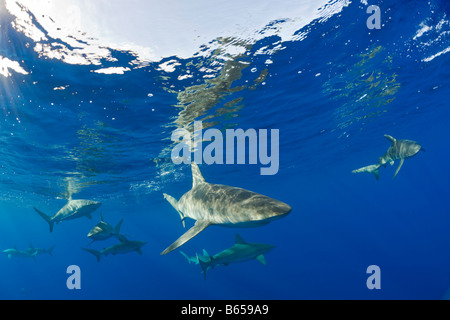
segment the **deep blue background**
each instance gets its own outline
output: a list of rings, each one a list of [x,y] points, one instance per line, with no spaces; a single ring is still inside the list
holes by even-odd
[[[255,260],[210,270],[205,281],[199,266],[190,264],[176,251],[164,256],[158,254],[184,232],[177,214],[163,198],[163,191],[179,199],[192,185],[189,165],[172,166],[161,150],[171,147],[170,134],[176,127],[173,122],[178,115],[176,91],[204,83],[203,73],[191,69],[195,77],[181,81],[176,78],[193,63],[213,63],[201,58],[177,59],[183,64],[172,74],[157,69],[158,63],[120,75],[102,75],[91,72],[92,66],[69,65],[56,60],[39,58],[32,49],[31,40],[10,27],[11,16],[2,14],[0,54],[24,65],[29,74],[0,78],[1,108],[0,249],[55,246],[53,256],[43,255],[34,260],[0,258],[0,299],[445,299],[450,281],[449,159],[449,53],[425,60],[450,47],[449,7],[445,1],[379,1],[382,23],[380,31],[366,28],[366,6],[356,1],[326,21],[315,21],[300,31],[309,31],[305,40],[282,43],[284,48],[273,54],[257,54],[258,48],[277,46],[278,37],[265,38],[254,45],[241,60],[250,63],[241,76],[217,94],[216,104],[195,118],[207,120],[217,127],[280,129],[280,171],[274,176],[259,176],[260,165],[200,165],[206,181],[246,188],[286,202],[294,208],[289,216],[259,228],[235,229],[211,226],[180,248],[191,256],[205,248],[211,255],[232,246],[236,231],[248,242],[275,244],[276,248],[266,255],[266,267]],[[122,232],[131,239],[146,241],[142,256],[136,253],[104,257],[99,264],[92,255],[80,249],[90,243],[86,233],[99,221],[99,211],[113,226],[123,217]],[[76,179],[83,187],[73,198],[98,200],[104,203],[91,221],[83,218],[58,224],[50,234],[47,225],[34,211],[33,206],[52,215],[64,205],[65,178]],[[382,168],[379,182],[370,174],[351,174],[352,169],[375,163],[390,145],[383,134],[418,141],[427,151],[407,160],[396,178],[391,179],[396,167]],[[66,268],[73,263],[81,267],[81,290],[68,290]],[[374,264],[381,268],[381,290],[368,290],[366,268]],[[103,67],[126,65],[132,58],[130,53],[113,51],[119,62],[103,61]],[[219,111],[236,98],[236,110],[224,114]],[[268,72],[264,82],[251,86],[264,68]],[[90,246],[99,249],[117,243],[111,239]],[[415,37],[423,25],[434,27],[420,37]],[[56,91],[52,88],[69,84],[65,91]]]

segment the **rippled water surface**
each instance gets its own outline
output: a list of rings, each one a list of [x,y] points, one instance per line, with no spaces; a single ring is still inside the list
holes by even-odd
[[[0,256],[0,299],[447,299],[450,282],[450,259],[449,152],[450,7],[447,1],[246,1],[206,2],[158,1],[25,1],[5,0],[0,6],[0,250],[53,247],[52,255],[44,254],[31,258]],[[164,256],[159,254],[185,231],[177,213],[163,197],[163,192],[178,199],[193,186],[190,165],[174,165],[170,154],[176,144],[170,138],[178,128],[194,133],[194,121],[202,121],[203,129],[257,129],[279,129],[279,171],[274,175],[260,175],[261,164],[199,164],[207,182],[245,188],[287,203],[293,211],[284,218],[256,228],[224,228],[212,225],[180,248]],[[234,245],[236,232],[247,242],[276,245],[265,256],[266,266],[255,260],[208,269],[206,281],[198,264],[190,263],[180,252],[192,257],[204,250],[213,255]],[[87,234],[100,220],[100,215],[114,227],[123,218],[120,232],[128,239],[145,241],[141,255],[136,252],[104,256],[100,262],[83,248],[99,250],[119,243],[113,238],[91,244]],[[382,135],[417,141],[426,150],[407,160],[394,180],[396,165],[380,169],[379,182],[370,173],[352,174],[352,170],[377,162],[391,144]],[[52,233],[33,207],[53,216],[70,198],[100,201],[102,206],[92,214],[92,220],[81,218],[56,224]],[[66,268],[76,264],[81,270],[81,290],[68,290]],[[381,271],[381,289],[368,290],[366,283],[369,265],[378,265]],[[380,7],[381,29],[368,29],[368,5]],[[186,229],[195,223],[186,218]]]

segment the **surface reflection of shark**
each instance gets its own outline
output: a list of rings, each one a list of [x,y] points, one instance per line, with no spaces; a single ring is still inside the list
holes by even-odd
[[[224,265],[226,266],[232,263],[244,262],[255,259],[265,265],[266,263],[264,255],[275,247],[274,245],[268,244],[248,243],[244,241],[240,235],[236,234],[235,244],[231,247],[213,256],[209,256],[205,249],[202,256],[188,257],[185,253],[181,253],[188,259],[189,263],[194,262],[192,263],[200,264],[206,280],[206,271],[211,268],[212,270],[215,266]]]
[[[2,251],[3,253],[7,254],[8,258],[16,257],[23,258],[32,258],[36,261],[36,256],[42,254],[46,253],[47,254],[52,255],[52,252],[55,246],[53,246],[49,249],[35,248],[30,244],[30,247],[23,251],[19,250],[15,247],[10,249],[6,249]]]
[[[163,255],[168,253],[184,244],[207,227],[211,225],[218,225],[232,227],[255,227],[267,224],[271,221],[284,217],[293,209],[290,206],[282,202],[254,192],[240,188],[223,185],[207,183],[203,177],[196,163],[192,162],[191,166],[193,179],[192,189],[183,195],[179,201],[166,194],[163,195],[179,214],[184,225],[184,219],[187,217],[196,220],[195,225],[191,228],[161,253]]]
[[[389,135],[384,135],[384,137],[390,141],[391,145],[387,151],[383,156],[379,158],[378,164],[371,165],[358,169],[352,171],[352,173],[356,173],[367,172],[374,174],[376,179],[379,180],[379,168],[382,166],[386,166],[388,162],[392,166],[395,160],[400,160],[399,165],[396,170],[393,177],[395,177],[401,168],[403,164],[405,159],[409,158],[417,154],[420,150],[425,151],[417,142],[409,140],[398,140]]]

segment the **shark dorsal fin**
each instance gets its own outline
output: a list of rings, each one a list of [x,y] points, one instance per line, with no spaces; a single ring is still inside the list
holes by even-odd
[[[393,144],[396,142],[396,139],[389,135],[384,134],[386,135],[383,136],[387,139]]]
[[[193,181],[193,188],[202,183],[206,183],[206,182],[202,175],[198,166],[195,162],[192,162],[191,165]]]
[[[246,243],[243,239],[239,234],[236,234],[235,239],[235,243],[238,244],[246,244]]]
[[[203,249],[203,255],[205,256],[209,256],[209,255],[205,249]]]

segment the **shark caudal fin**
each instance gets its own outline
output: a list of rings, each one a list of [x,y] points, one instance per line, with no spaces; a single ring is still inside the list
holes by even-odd
[[[45,251],[51,256],[53,256],[53,253],[52,252],[55,247],[55,245],[52,246],[52,247]]]
[[[102,252],[93,249],[83,248],[82,249],[92,254],[96,257],[98,263],[99,261],[100,263],[101,253]]]
[[[209,221],[201,220],[197,220],[194,226],[192,227],[187,231],[172,244],[161,253],[161,255],[164,255],[176,249],[188,241],[202,231],[211,224],[210,223]]]
[[[180,251],[180,255],[181,254],[187,259],[189,264],[190,264],[192,260],[191,259],[189,256],[182,251]]]
[[[352,173],[356,173],[367,172],[371,173],[375,175],[376,180],[379,180],[379,169],[380,165],[376,164],[377,165],[371,165],[364,167],[363,167],[359,169],[353,170]]]
[[[34,206],[34,210],[49,224],[50,232],[52,232],[54,224],[54,222],[53,222],[51,217],[42,212],[36,208]]]
[[[189,264],[192,263],[196,264],[200,263],[198,261],[198,255],[191,257],[190,257],[185,253],[182,251],[180,251],[180,255],[181,254],[187,259]]]
[[[185,220],[185,218],[183,214],[179,209],[178,206],[178,202],[176,199],[169,195],[165,193],[163,193],[164,198],[167,200],[178,213],[180,215],[181,221],[183,225],[184,228],[185,226],[184,218]]]

